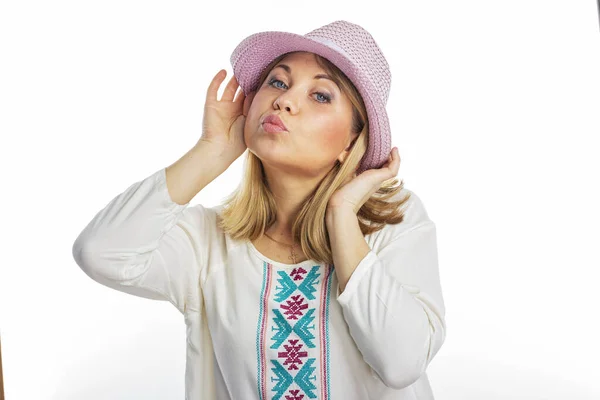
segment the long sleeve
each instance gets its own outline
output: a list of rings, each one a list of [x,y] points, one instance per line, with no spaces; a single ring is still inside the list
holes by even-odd
[[[435,224],[429,219],[386,242],[377,253],[372,249],[358,265],[341,294],[338,286],[337,299],[341,307],[351,335],[364,358],[386,386],[398,389],[404,388],[417,381],[441,347],[446,336],[445,309],[439,275]]]
[[[205,208],[200,205],[191,208],[175,203],[170,197],[166,183],[166,169],[162,168],[146,178],[133,184],[114,198],[101,210],[94,217],[75,240],[72,250],[74,259],[83,271],[94,280],[110,288],[144,298],[169,301],[184,314],[186,306],[199,304],[197,285],[199,277],[203,249],[190,238],[199,236],[190,233],[191,230],[203,230]]]

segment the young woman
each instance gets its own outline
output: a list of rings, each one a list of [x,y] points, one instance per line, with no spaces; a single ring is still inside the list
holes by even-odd
[[[169,301],[183,314],[187,329],[186,399],[360,399],[399,400],[434,399],[425,369],[442,346],[446,336],[445,311],[438,270],[435,226],[420,199],[395,179],[401,162],[396,148],[392,149],[386,106],[391,80],[388,64],[372,36],[357,24],[337,20],[303,36],[284,32],[261,32],[245,38],[230,56],[234,74],[217,101],[217,92],[226,75],[223,69],[212,79],[206,98],[202,137],[182,158],[127,188],[98,213],[73,243],[74,260],[92,279],[111,288],[142,297]],[[242,183],[223,204],[210,208],[188,202],[248,149]]]

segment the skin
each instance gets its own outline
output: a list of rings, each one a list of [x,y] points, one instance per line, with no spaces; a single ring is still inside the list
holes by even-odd
[[[332,80],[326,79],[314,79],[314,75],[327,73],[318,64],[314,54],[309,52],[298,52],[289,55],[278,64],[286,64],[292,69],[289,75],[284,69],[274,66],[263,84],[254,93],[245,123],[244,132],[244,139],[249,151],[253,152],[263,163],[268,184],[272,191],[277,205],[277,214],[276,221],[266,233],[285,243],[292,243],[291,232],[291,224],[298,212],[301,202],[310,195],[324,177],[335,165],[336,159],[343,163],[351,148],[351,143],[359,134],[351,132],[352,112],[352,104]],[[262,119],[271,113],[277,114],[287,127],[287,132],[271,133],[264,131],[261,123]],[[268,82],[273,78],[278,79],[271,86]]]

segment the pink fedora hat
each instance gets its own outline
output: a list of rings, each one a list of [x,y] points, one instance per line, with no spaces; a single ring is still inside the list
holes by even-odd
[[[391,149],[391,135],[386,107],[391,83],[391,73],[387,62],[382,52],[371,35],[359,25],[341,19],[314,30],[303,36],[289,32],[269,31],[256,33],[247,37],[238,44],[230,58],[234,73],[242,90],[246,94],[257,89],[261,72],[267,67],[269,63],[282,54],[295,51],[305,51],[317,54],[329,60],[341,70],[353,83],[361,95],[367,109],[369,128],[369,145],[357,171],[357,175],[371,168],[380,168],[388,159]]]

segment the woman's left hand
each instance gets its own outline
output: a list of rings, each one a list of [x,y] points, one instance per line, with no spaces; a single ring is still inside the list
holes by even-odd
[[[398,174],[400,159],[397,147],[393,147],[387,162],[380,169],[370,169],[365,171],[358,176],[355,174],[347,179],[345,184],[335,191],[328,203],[328,210],[351,209],[356,215],[362,206],[381,186],[383,182],[394,177]]]

